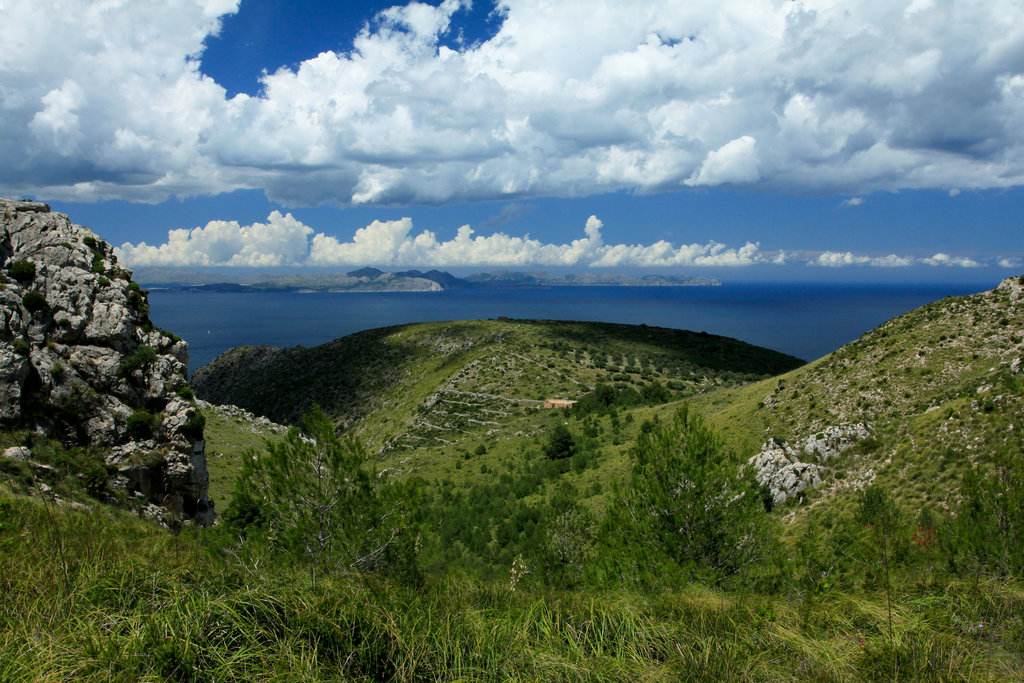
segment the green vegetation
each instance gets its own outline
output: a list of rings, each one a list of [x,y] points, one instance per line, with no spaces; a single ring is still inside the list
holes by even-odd
[[[220,359],[215,370],[229,389],[297,425],[284,434],[240,411],[197,403],[189,418],[204,426],[211,485],[222,523],[171,536],[98,501],[132,509],[98,451],[67,450],[24,433],[0,433],[0,446],[31,444],[31,461],[0,458],[0,680],[52,678],[215,680],[822,680],[1022,680],[1024,668],[1024,381],[1009,363],[1020,356],[1024,319],[1003,291],[937,303],[891,321],[847,347],[808,366],[731,340],[648,328],[523,321],[425,324],[371,331],[310,350],[238,349]],[[776,506],[747,461],[769,436],[789,440],[798,455],[819,467],[824,483]],[[807,439],[824,441],[831,428],[862,422],[868,435],[829,455],[802,448]],[[543,409],[543,399],[578,399],[573,408]],[[324,409],[295,417],[296,407],[325,399]],[[52,493],[89,509],[50,504]]]
[[[32,261],[20,259],[11,262],[8,268],[8,275],[12,278],[23,284],[30,282],[35,278],[36,272],[36,266]]]
[[[149,312],[149,304],[147,294],[136,282],[132,281],[128,285],[129,293],[129,302],[136,310],[141,317],[145,318]],[[166,333],[167,336],[171,336],[176,341],[180,339],[170,333]]]
[[[160,421],[159,417],[143,409],[137,409],[130,414],[126,422],[126,427],[129,433],[134,437],[142,439],[151,438]]]
[[[342,574],[353,572],[361,574],[376,573],[410,561],[409,533],[402,537],[404,511],[389,479],[381,481],[364,467],[366,454],[355,441],[338,439],[330,420],[318,407],[303,419],[303,430],[293,429],[282,442],[267,445],[265,451],[247,458],[230,504],[224,516],[224,524],[233,533],[242,535],[248,544],[266,547],[309,568],[311,587],[315,590],[318,572]]]
[[[187,414],[187,420],[181,430],[185,436],[197,440],[202,438],[204,429],[206,424],[206,417],[201,411],[195,410],[189,410]]]
[[[644,574],[663,557],[686,577],[716,584],[750,571],[773,555],[773,541],[766,532],[765,507],[758,493],[758,486],[749,471],[739,471],[737,459],[727,452],[719,436],[685,406],[667,426],[655,424],[640,434],[631,452],[633,464],[628,486],[615,489],[601,536],[629,563],[627,568],[617,570],[635,576]],[[615,553],[605,551],[604,558],[613,557]]]
[[[46,299],[41,293],[34,291],[29,291],[24,294],[22,298],[22,305],[33,315],[41,313],[45,313],[49,312],[49,304]]]
[[[944,549],[969,546],[949,516],[931,522],[945,540],[933,544],[886,493],[865,493],[857,514],[826,517],[820,534],[805,539],[796,555],[773,552],[774,515],[731,495],[749,485],[721,464],[724,445],[700,419],[685,410],[669,424],[652,424],[632,449],[632,474],[617,492],[616,508],[640,514],[607,513],[619,533],[593,532],[597,518],[578,504],[578,491],[560,486],[550,499],[521,505],[537,509],[531,543],[512,556],[488,554],[486,548],[501,538],[491,535],[475,567],[494,566],[492,575],[460,562],[436,564],[438,548],[462,545],[439,521],[476,500],[485,512],[501,505],[501,498],[426,496],[415,487],[373,473],[358,445],[338,438],[323,413],[314,413],[280,443],[253,455],[220,526],[174,536],[106,507],[82,511],[0,492],[0,584],[4,591],[0,678],[60,677],[225,680],[305,677],[386,680],[682,680],[1016,680],[1024,671],[1024,586],[1019,582],[1024,566],[1011,565],[1006,576],[952,571]],[[108,487],[105,469],[92,465],[80,485],[86,492],[102,492]],[[723,536],[713,532],[724,514],[738,522]]]
[[[150,346],[141,343],[132,354],[123,357],[119,364],[119,373],[123,376],[128,376],[132,374],[137,370],[143,370],[149,367],[150,364],[156,360],[156,351]]]

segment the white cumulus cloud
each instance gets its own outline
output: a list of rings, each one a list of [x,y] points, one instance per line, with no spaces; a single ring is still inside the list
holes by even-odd
[[[322,267],[356,265],[448,267],[460,266],[657,267],[686,266],[746,266],[758,263],[784,263],[784,254],[760,252],[757,244],[748,243],[736,249],[717,242],[675,246],[663,240],[650,245],[605,244],[601,235],[602,223],[595,215],[587,219],[582,237],[566,243],[547,243],[529,236],[513,236],[499,232],[480,236],[468,225],[461,226],[451,240],[441,240],[429,229],[416,233],[411,218],[373,222],[357,230],[348,242],[316,231],[293,217],[274,211],[265,222],[244,226],[232,221],[211,221],[207,226],[169,231],[167,243],[156,245],[124,243],[118,250],[119,258],[131,267],[156,266],[311,266]]]
[[[466,2],[411,3],[386,10],[349,45],[264,76],[259,94],[230,97],[200,70],[204,40],[219,31],[219,16],[236,11],[238,0],[4,1],[0,32],[0,193],[38,195],[69,200],[116,198],[149,201],[259,187],[284,204],[399,204],[583,195],[621,190],[657,192],[692,186],[753,185],[772,191],[849,194],[908,188],[970,189],[1018,186],[1024,182],[1024,32],[1020,0],[977,2],[862,0],[716,0],[623,2],[615,0],[502,0],[501,27],[491,39],[455,50],[441,44]]]
[[[952,256],[948,254],[939,252],[933,255],[933,256],[921,259],[921,263],[933,266],[947,266],[970,267],[979,267],[983,264],[975,260],[967,257]]]
[[[753,137],[746,135],[731,141],[719,148],[709,152],[695,175],[685,182],[690,185],[717,185],[725,183],[752,183],[759,179],[756,141]]]
[[[858,265],[888,268],[905,267],[922,264],[935,265],[960,266],[967,265],[967,261],[972,265],[981,265],[968,259],[951,257],[943,254],[935,256],[944,258],[937,259],[933,257],[926,259],[921,259],[910,256],[902,256],[894,254],[883,256],[870,256],[862,254],[857,254],[849,251],[841,252],[826,251],[811,258],[807,261],[807,265],[829,267],[841,267]]]
[[[602,236],[603,222],[594,215],[587,219],[581,237],[562,243],[546,242],[528,235],[516,236],[498,232],[486,235],[477,234],[470,225],[462,225],[451,239],[441,239],[431,230],[416,231],[411,218],[373,222],[356,230],[348,241],[320,232],[291,216],[273,210],[266,222],[242,225],[237,222],[217,220],[200,227],[170,230],[166,242],[158,245],[124,243],[116,250],[120,259],[131,267],[160,266],[234,266],[265,267],[284,266],[327,267],[361,265],[436,267],[516,267],[537,266],[593,268],[739,267],[757,265],[783,265],[795,259],[812,266],[838,267],[849,266],[898,267],[918,265],[973,267],[982,265],[973,259],[940,253],[925,259],[899,255],[871,256],[848,251],[792,252],[763,250],[753,241],[734,248],[716,241],[676,245],[664,240],[648,244],[607,244]]]
[[[267,222],[243,226],[235,221],[211,221],[205,227],[169,230],[167,243],[153,247],[143,242],[136,245],[125,243],[117,250],[120,259],[134,266],[209,266],[214,265],[260,267],[288,265],[305,265],[309,255],[308,236],[315,231],[288,214],[284,215],[274,210],[268,217]]]

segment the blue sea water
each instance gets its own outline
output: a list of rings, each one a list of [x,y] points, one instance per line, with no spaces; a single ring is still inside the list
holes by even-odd
[[[638,324],[702,331],[731,337],[810,360],[826,355],[890,318],[948,295],[960,296],[990,288],[984,284],[880,284],[736,283],[713,287],[557,287],[539,290],[448,291],[431,293],[227,293],[154,290],[150,292],[152,322],[185,338],[189,342],[192,372],[226,350],[239,345],[314,346],[357,331],[410,322],[476,319],[499,317],[596,321]]]

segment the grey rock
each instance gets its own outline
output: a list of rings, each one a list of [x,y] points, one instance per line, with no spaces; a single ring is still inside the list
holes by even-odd
[[[997,291],[1008,293],[1012,301],[1016,302],[1024,298],[1024,285],[1019,277],[1011,277],[1003,280],[997,287]]]
[[[858,442],[870,435],[870,428],[863,423],[853,425],[843,426],[831,426],[816,434],[805,439],[802,444],[802,450],[805,455],[816,456],[823,461],[835,457]]]
[[[25,462],[29,460],[31,456],[31,450],[25,447],[8,447],[3,452],[3,457]]]
[[[794,495],[799,495],[807,489],[820,486],[827,470],[823,465],[801,461],[801,454],[815,458],[821,462],[834,458],[860,440],[868,437],[872,431],[867,424],[860,423],[855,425],[831,426],[799,442],[795,448],[783,440],[772,437],[762,445],[761,451],[749,460],[748,464],[754,468],[757,481],[768,488],[776,505],[781,504]]]
[[[107,462],[121,468],[129,489],[143,494],[152,505],[202,523],[212,521],[213,509],[208,497],[208,478],[202,434],[188,427],[193,405],[177,397],[177,392],[186,385],[188,355],[186,343],[150,325],[145,293],[131,281],[131,272],[119,266],[112,247],[86,228],[73,224],[66,215],[51,212],[46,204],[0,200],[0,273],[6,274],[13,261],[26,260],[35,264],[35,276],[21,281],[7,275],[0,293],[0,428],[28,428],[71,443],[81,443],[110,448]],[[160,425],[152,442],[139,442],[127,431],[128,416],[140,409],[160,412]],[[29,312],[22,299],[31,291],[45,298],[46,309]]]
[[[822,481],[819,465],[801,462],[795,450],[785,442],[772,437],[762,447],[761,451],[749,460],[749,464],[754,468],[758,483],[768,488],[772,496],[774,505],[779,505],[792,496],[798,495],[808,488],[820,485]]]

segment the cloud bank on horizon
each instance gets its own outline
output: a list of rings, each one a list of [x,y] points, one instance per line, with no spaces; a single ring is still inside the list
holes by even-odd
[[[601,234],[603,222],[593,215],[586,222],[583,237],[564,244],[547,243],[528,237],[511,236],[500,232],[477,236],[469,225],[462,226],[451,240],[439,240],[434,232],[427,230],[414,234],[411,218],[387,221],[376,220],[357,231],[348,243],[316,231],[288,214],[273,211],[265,222],[242,226],[236,221],[210,221],[206,226],[169,231],[167,243],[156,245],[124,243],[116,250],[120,260],[132,267],[163,266],[209,266],[264,267],[288,266],[323,267],[354,265],[450,267],[463,266],[541,266],[602,268],[617,267],[734,267],[802,261],[808,265],[833,267],[852,266],[902,267],[915,265],[977,267],[985,264],[973,259],[940,253],[927,257],[898,256],[894,254],[878,257],[842,252],[761,251],[759,244],[748,242],[738,249],[713,241],[703,244],[675,245],[663,240],[649,245],[605,244]],[[1011,268],[1017,264],[1005,258],[998,265]]]
[[[502,25],[492,38],[454,51],[441,43],[463,0],[392,7],[367,24],[347,52],[327,52],[263,77],[261,93],[231,97],[199,68],[204,39],[217,33],[222,15],[237,11],[238,0],[113,0],[108,2],[4,0],[0,35],[0,194],[41,194],[76,202],[114,198],[149,202],[257,188],[284,205],[402,205],[549,196],[572,197],[623,190],[654,192],[727,185],[785,192],[861,194],[904,189],[1004,188],[1024,184],[1024,13],[1020,0],[764,0],[655,0],[644,3],[586,0],[501,0]],[[592,245],[590,233],[577,245],[547,245],[524,238],[458,236],[450,242],[432,242],[428,232],[409,238],[411,226],[383,224],[362,229],[390,234],[399,255],[433,253],[458,261],[467,253],[510,255],[512,246],[536,255],[539,263],[559,262],[579,252],[611,262],[756,258],[757,248]],[[135,246],[133,259],[166,258],[177,248],[218,260],[232,239],[243,239],[249,249],[230,253],[242,263],[276,256],[257,246],[277,238],[286,217],[220,238],[213,223],[153,252]],[[347,244],[316,234],[308,259],[349,259],[366,246],[359,236]],[[278,259],[302,259],[302,246],[293,229]],[[829,266],[861,257],[851,254],[821,254]]]

